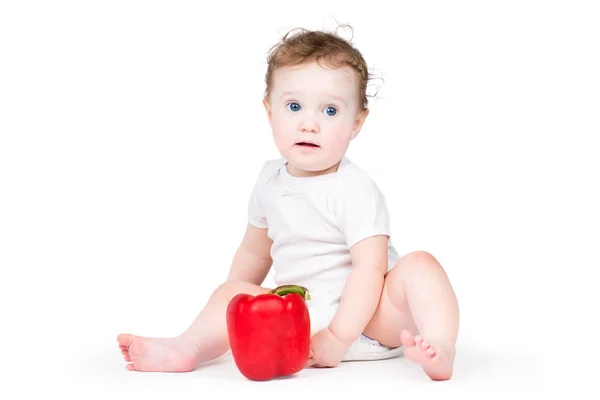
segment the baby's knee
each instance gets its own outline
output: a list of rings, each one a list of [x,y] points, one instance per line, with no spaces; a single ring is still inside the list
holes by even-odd
[[[414,251],[403,256],[388,275],[391,280],[405,281],[414,275],[421,276],[424,274],[428,276],[432,275],[446,274],[443,268],[434,256],[425,251]]]
[[[439,264],[433,255],[426,251],[415,251],[408,253],[405,257],[406,261],[412,264],[421,265],[434,265]]]
[[[403,266],[405,270],[416,270],[420,272],[424,270],[437,270],[442,269],[442,267],[436,258],[431,254],[425,251],[414,251],[404,256],[402,260]]]

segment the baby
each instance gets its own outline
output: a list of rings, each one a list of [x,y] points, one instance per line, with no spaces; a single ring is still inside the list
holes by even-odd
[[[443,268],[431,254],[420,250],[399,257],[391,242],[388,212],[384,197],[370,177],[344,155],[350,143],[359,133],[369,113],[366,88],[370,76],[362,54],[346,40],[332,33],[303,30],[293,35],[289,32],[270,52],[263,100],[275,143],[282,158],[266,162],[259,174],[249,199],[247,229],[233,259],[226,282],[217,288],[190,327],[178,336],[170,338],[148,338],[123,333],[117,338],[129,370],[177,372],[192,371],[201,363],[220,356],[229,350],[226,322],[226,310],[229,300],[239,293],[255,295],[266,293],[271,289],[260,287],[272,267],[276,285],[295,284],[308,288],[312,300],[307,301],[311,318],[311,356],[306,367],[334,367],[345,361],[383,359],[398,356],[401,351],[433,380],[446,380],[452,377],[459,318],[457,298]]]

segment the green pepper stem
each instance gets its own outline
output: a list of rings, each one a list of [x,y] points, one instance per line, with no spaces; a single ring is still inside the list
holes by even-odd
[[[283,297],[288,294],[295,293],[299,294],[306,300],[311,300],[311,298],[308,289],[302,286],[296,285],[284,285],[275,288],[268,292],[271,294],[275,294]]]

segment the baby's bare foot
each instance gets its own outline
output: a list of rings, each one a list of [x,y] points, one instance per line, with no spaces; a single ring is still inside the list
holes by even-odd
[[[433,345],[418,335],[414,336],[407,330],[401,331],[401,340],[404,346],[405,355],[412,361],[421,365],[428,376],[433,380],[447,380],[451,378],[453,372],[454,348],[445,348],[438,344]]]
[[[193,345],[185,342],[178,338],[147,338],[126,334],[121,334],[117,338],[122,353],[127,364],[126,367],[131,371],[160,372],[188,372],[194,370],[198,364],[198,360],[195,349]]]

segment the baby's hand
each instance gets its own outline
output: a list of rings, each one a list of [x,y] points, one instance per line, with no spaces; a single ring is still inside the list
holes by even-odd
[[[319,331],[311,338],[311,351],[307,366],[322,367],[336,367],[341,363],[350,346],[336,338],[334,334],[327,328]]]

